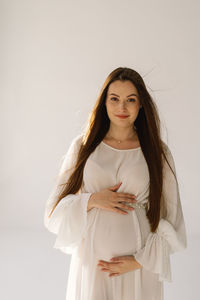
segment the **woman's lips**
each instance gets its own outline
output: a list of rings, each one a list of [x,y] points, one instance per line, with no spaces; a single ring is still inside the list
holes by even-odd
[[[124,119],[128,117],[129,116],[123,115],[115,115],[118,117]]]

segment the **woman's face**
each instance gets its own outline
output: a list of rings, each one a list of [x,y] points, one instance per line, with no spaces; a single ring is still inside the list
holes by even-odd
[[[129,126],[133,126],[133,124],[137,117],[139,110],[141,106],[138,93],[135,86],[134,86],[132,82],[128,80],[124,81],[117,80],[113,82],[112,82],[109,86],[105,103],[107,111],[107,113],[111,122],[116,125],[119,126],[125,127]],[[126,115],[129,117],[125,118],[120,118],[116,116],[118,115]]]

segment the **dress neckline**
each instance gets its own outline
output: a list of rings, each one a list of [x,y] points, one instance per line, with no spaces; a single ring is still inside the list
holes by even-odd
[[[141,149],[141,147],[126,149],[118,149],[111,146],[102,141],[101,142],[102,144],[116,151],[123,151],[127,152],[128,151],[132,151]]]

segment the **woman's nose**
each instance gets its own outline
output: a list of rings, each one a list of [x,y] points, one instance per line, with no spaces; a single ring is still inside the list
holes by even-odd
[[[123,109],[126,108],[126,103],[125,102],[121,102],[119,105],[119,107]]]

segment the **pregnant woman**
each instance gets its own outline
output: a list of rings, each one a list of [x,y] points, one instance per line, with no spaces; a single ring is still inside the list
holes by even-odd
[[[163,285],[164,281],[172,282],[170,259],[170,255],[187,247],[186,231],[179,191],[174,161],[170,150],[166,143],[162,140],[160,130],[160,121],[155,103],[148,92],[141,76],[135,70],[120,67],[112,71],[107,77],[92,111],[85,131],[76,136],[72,141],[67,152],[63,158],[61,167],[53,188],[45,206],[44,224],[49,231],[57,235],[54,247],[67,254],[71,254],[71,259],[66,296],[66,300],[164,300]]]

